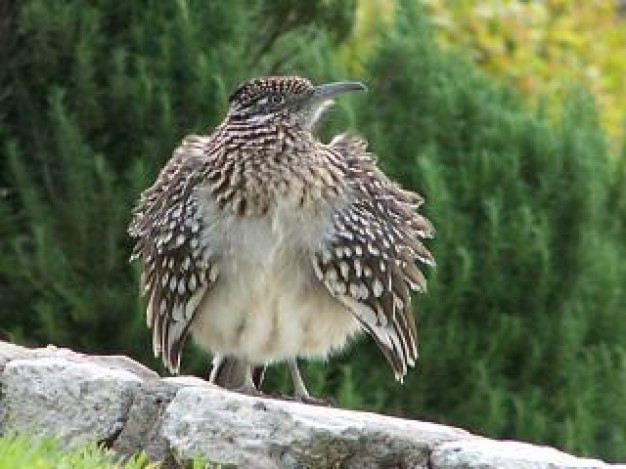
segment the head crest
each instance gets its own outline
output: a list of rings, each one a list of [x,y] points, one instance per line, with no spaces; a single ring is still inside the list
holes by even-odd
[[[235,102],[247,102],[255,99],[269,92],[276,93],[288,93],[299,94],[313,90],[313,85],[309,80],[296,76],[272,76],[270,77],[255,78],[242,84],[230,95],[229,100],[231,104]]]

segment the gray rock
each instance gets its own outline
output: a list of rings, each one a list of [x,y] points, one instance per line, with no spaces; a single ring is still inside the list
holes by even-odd
[[[111,369],[121,369],[126,370],[144,379],[159,379],[160,376],[154,371],[128,357],[121,355],[90,355],[84,354],[65,348],[60,348],[53,345],[49,345],[46,347],[32,350],[32,357],[56,357],[63,358],[70,361],[81,363],[90,362]]]
[[[112,448],[119,453],[129,455],[144,451],[154,461],[161,461],[167,457],[167,442],[160,434],[160,427],[165,410],[178,391],[179,387],[165,382],[149,382],[141,385],[134,394],[125,426],[113,444]]]
[[[2,433],[17,432],[28,432],[40,435],[58,435],[70,446],[88,441],[113,441],[124,426],[133,397],[141,382],[140,378],[125,370],[108,368],[88,363],[80,363],[61,358],[46,358],[13,360],[6,364],[2,377],[2,398],[0,410],[0,420],[3,424]]]
[[[34,351],[30,349],[2,341],[0,341],[0,373],[2,373],[6,364],[12,360],[27,358],[32,356]]]
[[[128,357],[121,355],[89,355],[81,353],[65,348],[49,345],[43,348],[31,349],[2,341],[0,341],[0,374],[5,366],[10,360],[29,358],[48,358],[55,357],[78,363],[92,362],[99,365],[112,369],[125,369],[144,379],[159,379],[158,373],[135,361]]]
[[[580,458],[567,454],[550,447],[533,445],[514,441],[497,441],[484,438],[450,442],[442,444],[436,447],[431,457],[432,469],[456,468],[461,469],[583,469],[616,468],[620,466],[609,465],[597,460]]]
[[[413,468],[428,467],[430,452],[437,444],[472,437],[468,432],[450,427],[371,414],[240,395],[209,387],[188,387],[180,390],[166,411],[161,432],[180,463],[199,456],[211,462],[233,464],[243,467],[271,468],[330,467],[355,468],[402,467]]]
[[[221,389],[198,378],[186,376],[160,379],[155,372],[124,356],[91,356],[56,347],[30,349],[0,342],[0,433],[21,432],[58,436],[69,446],[89,441],[103,441],[120,454],[129,455],[144,450],[152,460],[164,461],[163,469],[174,468],[199,455],[210,462],[257,468],[368,468],[491,469],[537,469],[626,468],[591,459],[577,458],[551,448],[510,441],[498,441],[477,437],[463,430],[435,424],[389,417],[375,414],[314,406],[272,399],[246,396]]]

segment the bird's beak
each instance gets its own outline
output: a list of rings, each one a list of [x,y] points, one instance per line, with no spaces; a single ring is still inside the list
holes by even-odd
[[[348,81],[340,81],[342,82],[337,82],[319,85],[314,88],[313,99],[323,101],[330,100],[336,96],[341,94],[358,91],[366,91],[367,89],[364,83]]]

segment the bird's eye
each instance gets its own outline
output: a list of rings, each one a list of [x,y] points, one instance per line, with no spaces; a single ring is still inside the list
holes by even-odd
[[[284,101],[284,97],[280,95],[274,95],[270,96],[270,102],[275,105],[282,104]]]

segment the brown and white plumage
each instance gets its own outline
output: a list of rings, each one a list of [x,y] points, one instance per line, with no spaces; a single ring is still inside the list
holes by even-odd
[[[397,378],[402,379],[407,370],[407,365],[414,366],[417,356],[415,323],[408,304],[410,291],[425,292],[426,280],[416,265],[416,260],[433,266],[435,261],[419,239],[432,236],[433,230],[429,221],[415,211],[423,201],[419,195],[403,190],[393,183],[376,167],[373,157],[366,152],[366,143],[359,138],[342,135],[331,141],[330,147],[338,151],[348,164],[347,179],[351,194],[351,202],[333,215],[333,229],[328,232],[319,251],[315,253],[314,264],[319,279],[327,286],[328,290],[354,313],[363,327],[375,340],[392,367]]]
[[[346,82],[315,87],[307,80],[296,77],[271,77],[249,81],[231,96],[231,107],[225,120],[211,135],[186,137],[161,172],[154,185],[145,191],[135,209],[129,232],[136,241],[134,254],[143,264],[142,289],[148,301],[147,322],[152,329],[154,350],[172,372],[178,371],[182,347],[189,332],[224,365],[226,357],[244,364],[244,370],[274,362],[289,361],[297,394],[307,394],[295,364],[298,357],[323,357],[343,347],[349,338],[363,329],[374,338],[400,380],[417,358],[415,323],[409,307],[410,291],[424,291],[427,283],[415,262],[433,264],[433,259],[420,240],[432,236],[431,223],[416,212],[422,198],[395,185],[378,169],[363,140],[343,134],[324,145],[311,132],[333,95],[364,88],[361,84]],[[251,370],[239,385],[251,385]],[[228,379],[221,383],[234,386]]]

